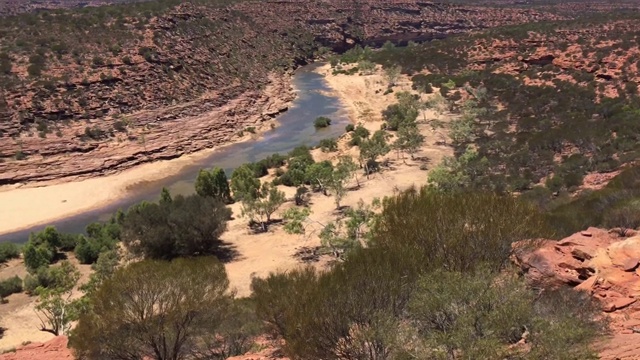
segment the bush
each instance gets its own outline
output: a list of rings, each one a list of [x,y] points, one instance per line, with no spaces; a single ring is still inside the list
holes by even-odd
[[[353,124],[347,124],[345,128],[345,132],[350,132],[354,131],[355,127]]]
[[[143,358],[155,353],[158,338],[172,354],[188,354],[195,358],[225,358],[247,348],[251,343],[235,335],[244,329],[235,328],[234,316],[239,320],[251,320],[242,309],[235,308],[232,296],[228,290],[229,282],[223,265],[214,258],[202,257],[195,259],[177,259],[171,262],[145,260],[119,269],[94,292],[90,295],[91,309],[80,316],[78,324],[71,334],[69,342],[79,358],[104,358],[105,353],[111,358]],[[183,358],[179,356],[173,357],[163,351],[158,358]],[[150,310],[130,312],[132,308]],[[215,355],[220,351],[225,351],[224,357]],[[219,335],[226,335],[228,339],[220,339]]]
[[[2,263],[6,262],[11,259],[18,258],[20,257],[20,252],[21,254],[20,248],[17,244],[8,242],[3,242],[5,243],[0,243],[0,263]]]
[[[488,194],[440,194],[424,190],[407,192],[384,202],[384,209],[372,231],[373,240],[367,248],[357,248],[328,272],[318,273],[311,269],[298,270],[253,280],[252,287],[258,315],[272,332],[284,338],[286,354],[291,358],[310,359],[364,359],[451,358],[507,358],[520,355],[521,348],[509,346],[522,339],[526,330],[531,333],[527,341],[535,358],[553,358],[552,354],[562,351],[572,360],[592,356],[589,345],[602,328],[593,320],[598,311],[584,294],[557,295],[552,292],[537,294],[529,290],[513,272],[504,271],[514,241],[541,235],[542,219],[539,213],[516,199]],[[578,302],[580,307],[563,306],[556,312],[552,305],[555,301]],[[564,342],[552,342],[554,335],[563,338]]]
[[[33,243],[29,242],[23,247],[23,254],[25,265],[30,272],[36,271],[40,268],[48,265],[53,261],[55,253],[51,249],[51,248],[44,244],[37,245]]]
[[[17,276],[13,277],[2,281],[0,281],[0,298],[4,298],[10,295],[15,293],[19,293],[23,291],[23,282],[21,278]]]
[[[319,117],[314,120],[314,126],[316,129],[328,127],[331,123],[331,119],[330,119],[326,117]]]
[[[332,138],[328,139],[324,139],[320,141],[319,146],[323,152],[333,152],[338,150],[336,149],[338,149],[336,140]]]
[[[219,253],[221,244],[220,235],[226,230],[231,211],[221,202],[213,198],[193,195],[187,197],[177,196],[170,202],[163,202],[159,204],[143,203],[133,207],[129,210],[122,226],[122,241],[134,255],[154,259],[171,259],[182,256],[199,256]]]

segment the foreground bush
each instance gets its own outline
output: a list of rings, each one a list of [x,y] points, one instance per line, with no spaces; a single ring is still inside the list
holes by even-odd
[[[507,264],[512,242],[544,235],[544,221],[535,209],[512,198],[488,194],[438,193],[427,190],[412,190],[384,202],[384,209],[372,231],[373,239],[369,247],[355,250],[329,272],[318,273],[311,269],[271,275],[265,279],[255,279],[252,285],[258,314],[271,331],[284,338],[286,355],[298,359],[492,359],[512,358],[535,359],[585,359],[592,355],[587,346],[602,328],[593,320],[597,310],[590,305],[588,296],[578,294],[534,293],[508,271]],[[581,306],[552,306],[560,301]],[[514,345],[525,338],[529,348]]]
[[[221,243],[219,237],[226,229],[226,223],[231,215],[230,210],[221,202],[215,198],[192,195],[187,197],[177,196],[170,201],[157,204],[147,203],[140,204],[129,210],[122,226],[122,241],[134,255],[154,259],[171,259],[181,256],[190,256],[212,254],[216,253]]]
[[[246,306],[233,302],[233,296],[228,290],[229,282],[223,265],[213,257],[202,257],[194,259],[177,259],[171,262],[147,260],[117,270],[111,278],[104,281],[97,291],[90,296],[91,311],[81,315],[77,326],[71,334],[70,343],[78,358],[103,359],[176,359],[194,358],[223,359],[229,356],[238,355],[238,351],[244,351],[251,343],[242,330],[252,331],[241,326],[251,324],[251,315],[246,312]],[[237,324],[236,320],[241,320],[243,324]]]
[[[548,238],[553,235],[546,223],[544,215],[532,206],[513,197],[496,195],[488,193],[444,193],[424,188],[420,190],[410,190],[385,201],[382,215],[373,231],[373,244],[378,247],[389,249],[410,249],[417,261],[424,262],[432,269],[437,268],[453,271],[470,271],[480,264],[499,270],[508,263],[508,259],[513,250],[512,243],[525,239]]]

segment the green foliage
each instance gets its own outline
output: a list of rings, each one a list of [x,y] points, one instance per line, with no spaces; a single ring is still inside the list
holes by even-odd
[[[389,87],[397,85],[397,81],[398,81],[402,72],[402,67],[400,66],[395,65],[395,66],[384,67],[384,75]]]
[[[389,136],[384,130],[379,130],[374,133],[370,139],[363,140],[360,146],[360,157],[365,163],[365,172],[367,175],[376,170],[378,166],[377,161],[379,157],[387,154],[391,150],[387,141]]]
[[[171,203],[173,200],[169,190],[167,188],[163,187],[161,191],[159,203]]]
[[[118,266],[120,260],[120,256],[116,250],[110,250],[108,251],[104,251],[100,253],[96,262],[92,266],[93,273],[91,274],[88,282],[80,288],[87,294],[90,295],[99,288],[102,283],[113,275]]]
[[[287,186],[299,186],[303,184],[307,181],[306,172],[307,174],[307,167],[315,163],[308,147],[304,146],[300,146],[292,150],[288,155],[289,157],[287,171],[283,175],[278,178],[277,183]]]
[[[509,196],[499,196],[492,194],[465,192],[444,193],[424,188],[420,190],[410,190],[384,202],[384,208],[380,218],[376,222],[372,240],[375,246],[388,249],[403,248],[411,251],[430,267],[444,269],[450,271],[471,271],[480,264],[498,270],[505,266],[509,257],[514,249],[511,244],[519,240],[549,237],[553,235],[542,214],[529,204]]]
[[[402,127],[415,126],[418,113],[418,109],[419,105],[416,97],[407,92],[400,92],[395,94],[399,102],[388,106],[382,113],[382,117],[386,122],[388,130],[395,131]]]
[[[322,139],[319,144],[319,146],[323,152],[334,152],[338,150],[337,141],[333,138],[329,138],[327,139]]]
[[[283,218],[286,222],[283,228],[289,234],[305,234],[305,228],[303,224],[307,219],[311,213],[311,209],[305,208],[294,207],[287,210],[283,213]]]
[[[480,158],[476,150],[469,146],[464,153],[457,158],[445,157],[442,162],[431,171],[428,176],[429,185],[443,191],[455,191],[475,187],[479,187],[483,180],[487,169],[487,158]]]
[[[326,193],[326,189],[329,184],[332,180],[333,174],[333,166],[330,161],[326,160],[318,163],[313,163],[306,168],[305,178],[306,176],[306,182],[311,185],[312,190],[317,191],[322,191]]]
[[[326,117],[322,116],[317,118],[314,120],[314,126],[316,129],[328,127],[331,123],[331,119],[330,119]]]
[[[547,358],[552,359],[585,359],[594,356],[586,341],[597,336],[602,329],[590,317],[597,313],[596,307],[590,303],[587,293],[552,292],[538,299],[532,290],[527,289],[523,281],[514,276],[502,277],[498,282],[492,272],[482,271],[470,274],[437,270],[420,279],[416,291],[409,304],[409,311],[414,321],[416,333],[423,335],[415,355],[421,358],[446,359],[456,357],[452,354],[463,354],[471,358],[495,359],[517,354],[517,350],[506,346],[525,339],[531,348],[530,353],[521,354],[527,359]],[[586,304],[584,310],[572,306],[562,305],[562,311],[546,308],[552,300]],[[566,346],[558,346],[559,342],[550,343],[552,337],[564,338]]]
[[[256,178],[253,168],[248,164],[244,164],[235,169],[231,176],[230,183],[230,188],[233,192],[234,200],[247,201],[257,198],[260,187],[260,180]]]
[[[0,263],[4,263],[11,259],[19,258],[21,253],[20,248],[17,244],[9,242],[0,243]]]
[[[358,124],[353,130],[351,133],[351,139],[349,143],[350,146],[360,146],[363,141],[367,139],[370,135],[370,134],[369,130],[365,128],[362,124]]]
[[[15,154],[14,159],[15,157],[15,160],[19,161],[27,159],[28,155],[21,150],[18,150]]]
[[[379,201],[374,199],[373,205],[365,205],[364,201],[360,199],[356,208],[350,208],[345,211],[345,218],[327,224],[321,231],[319,235],[322,247],[338,258],[344,258],[350,251],[365,246],[369,238],[369,230],[374,223],[376,218],[375,214],[373,210],[379,205]]]
[[[347,124],[345,128],[345,132],[351,132],[355,130],[355,126],[352,124]]]
[[[548,198],[544,204],[543,208],[548,209],[548,214],[550,221],[560,236],[567,236],[591,226],[628,228],[635,225],[635,213],[640,197],[640,167],[630,167],[622,172],[608,183],[603,189],[591,191],[584,191],[579,195],[566,201],[558,200],[552,201]]]
[[[195,184],[196,193],[203,197],[211,197],[225,203],[231,203],[231,198],[230,189],[228,180],[224,170],[218,167],[216,167],[210,170],[201,169],[198,174]]]
[[[70,343],[79,357],[94,358],[141,358],[176,359],[194,356],[198,358],[222,359],[250,347],[250,339],[242,336],[242,326],[249,325],[251,316],[247,311],[247,304],[234,303],[232,294],[228,290],[229,282],[223,265],[213,257],[201,257],[194,259],[177,259],[170,262],[146,260],[119,269],[94,292],[90,295],[91,311],[81,315],[77,326],[71,334]],[[128,311],[132,308],[149,309],[141,313]],[[217,336],[227,336],[222,340]]]
[[[356,359],[455,358],[450,355],[474,358],[500,358],[514,356],[529,358],[556,358],[554,354],[569,354],[568,359],[581,359],[591,355],[588,346],[601,329],[594,319],[597,309],[589,303],[589,297],[578,294],[533,293],[505,267],[512,250],[513,241],[542,235],[542,216],[532,208],[512,198],[486,194],[442,194],[423,190],[406,192],[395,198],[386,200],[380,217],[373,221],[372,240],[367,248],[355,248],[329,271],[319,273],[310,268],[272,275],[264,279],[255,279],[252,284],[258,315],[272,332],[284,338],[288,357],[303,359]],[[528,336],[527,343],[531,345],[531,353],[521,352],[521,348],[509,346]],[[563,351],[551,340],[554,335],[566,339]],[[554,311],[552,303],[561,301],[565,304]]]
[[[71,300],[72,291],[76,285],[80,277],[80,273],[76,267],[67,261],[63,261],[60,265],[49,270],[49,274],[51,282],[47,287],[39,286],[35,291],[38,295],[38,300],[35,309],[39,316],[41,323],[40,330],[51,333],[57,336],[62,334],[67,335],[70,329],[70,324],[78,318],[78,306],[79,302]]]
[[[221,202],[213,198],[196,195],[186,197],[176,196],[172,202],[159,204],[145,203],[132,207],[128,212],[122,226],[122,241],[129,251],[136,256],[154,259],[171,259],[182,256],[199,256],[218,253],[221,243],[220,236],[226,229],[226,223],[231,215],[230,210]]]
[[[360,69],[365,75],[369,75],[374,71],[376,66],[373,62],[366,60],[361,60],[358,64],[358,69]]]
[[[415,75],[411,78],[412,82],[412,89],[417,90],[423,93],[430,94],[434,91],[427,75],[422,74],[418,74],[416,75]]]
[[[55,253],[51,249],[51,248],[44,244],[37,245],[32,242],[27,242],[24,246],[22,250],[25,264],[28,270],[32,273],[36,271],[40,268],[45,267],[53,261]]]
[[[23,291],[23,281],[20,277],[16,275],[16,276],[0,281],[0,298],[3,299],[8,296],[15,293],[19,293]]]
[[[396,140],[392,146],[399,151],[408,153],[413,160],[415,154],[416,154],[422,145],[424,141],[424,136],[420,132],[416,126],[403,126],[398,131]]]
[[[271,217],[273,214],[286,200],[284,192],[278,190],[275,185],[268,183],[264,183],[261,188],[257,198],[247,200],[243,200],[242,215],[249,218],[251,226],[254,223],[259,223],[261,231],[266,231],[268,225],[271,221]]]

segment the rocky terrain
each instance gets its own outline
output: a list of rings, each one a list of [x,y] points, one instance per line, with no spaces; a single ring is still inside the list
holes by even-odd
[[[633,230],[624,232],[620,229],[609,231],[596,228],[590,228],[559,241],[546,241],[541,248],[531,253],[517,255],[517,262],[533,286],[545,289],[562,286],[570,286],[578,290],[587,292],[600,301],[603,313],[610,319],[611,338],[602,344],[601,359],[636,359],[640,350],[638,339],[640,331],[640,271],[638,267],[640,259],[640,236]]]
[[[51,1],[47,0],[0,0],[0,16],[7,16],[36,11],[60,9],[80,7],[102,6],[111,4],[135,2],[130,0],[55,0]]]
[[[285,1],[270,1],[259,7],[251,3],[240,3],[226,7],[185,4],[164,9],[154,2],[92,9],[81,12],[56,12],[4,18],[0,30],[1,91],[0,96],[0,135],[5,139],[0,146],[0,184],[8,184],[93,176],[121,170],[143,162],[176,157],[186,153],[228,142],[236,132],[270,118],[285,108],[292,95],[287,86],[290,71],[329,50],[342,51],[358,43],[378,45],[386,41],[427,40],[489,27],[562,18],[550,13],[533,10],[502,7],[489,11],[471,6],[459,6],[410,1],[401,3],[328,1],[324,3]],[[145,16],[139,16],[145,7],[149,7]],[[10,31],[24,26],[24,32]]]

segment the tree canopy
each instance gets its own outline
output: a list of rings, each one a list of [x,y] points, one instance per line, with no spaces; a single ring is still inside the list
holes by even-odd
[[[132,253],[138,256],[155,259],[170,259],[181,256],[189,256],[215,254],[221,245],[220,236],[226,229],[231,212],[222,202],[214,198],[192,195],[187,197],[177,196],[169,203],[146,203],[136,206],[129,210],[122,226],[122,241]]]

